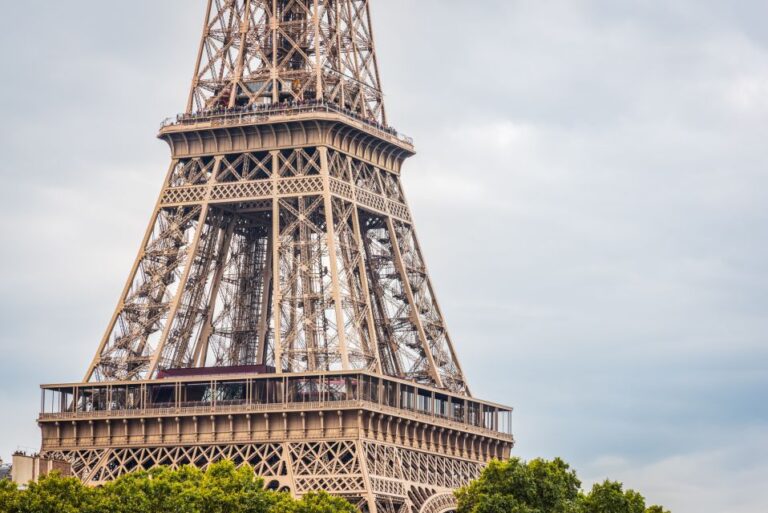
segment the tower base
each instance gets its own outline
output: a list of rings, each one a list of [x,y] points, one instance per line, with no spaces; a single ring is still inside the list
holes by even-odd
[[[130,472],[160,466],[176,468],[189,464],[202,469],[219,460],[231,460],[237,465],[249,464],[270,489],[288,491],[297,497],[318,489],[347,499],[365,513],[444,513],[455,509],[454,491],[478,477],[485,464],[494,458],[508,458],[515,439],[499,429],[509,411],[494,405],[367,374],[351,373],[339,375],[310,375],[298,377],[258,377],[184,378],[125,383],[44,386],[44,410],[39,419],[43,436],[42,456],[70,462],[74,474],[89,486],[103,484]]]

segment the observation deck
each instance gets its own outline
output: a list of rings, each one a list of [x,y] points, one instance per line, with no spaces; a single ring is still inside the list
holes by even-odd
[[[181,133],[209,129],[234,128],[255,125],[264,125],[317,120],[322,121],[339,121],[363,133],[373,136],[410,154],[415,154],[414,142],[412,138],[401,133],[393,128],[364,117],[357,113],[331,102],[313,100],[309,101],[262,104],[231,108],[219,108],[193,113],[187,113],[168,118],[162,122],[159,137],[164,138]]]
[[[408,416],[415,422],[435,424],[512,444],[512,408],[449,393],[403,380],[360,371],[280,374],[230,373],[226,368],[219,371],[208,368],[177,374],[171,372],[169,377],[150,381],[42,385],[40,423],[83,421],[87,422],[120,418],[150,418],[221,415],[298,411],[357,410]]]
[[[170,372],[166,378],[144,381],[43,385],[39,422],[42,432],[42,451],[58,457],[73,455],[73,472],[87,485],[99,485],[137,469],[170,464],[204,465],[222,458],[253,465],[255,472],[274,486],[302,494],[317,488],[312,465],[326,466],[325,473],[349,477],[353,483],[340,488],[331,481],[323,485],[339,495],[365,493],[364,479],[370,479],[376,490],[401,499],[429,473],[434,489],[450,498],[453,490],[476,478],[488,460],[508,458],[514,445],[511,408],[364,371],[277,374],[270,368],[257,372],[205,368],[187,372]],[[387,471],[389,461],[404,461],[403,466]]]

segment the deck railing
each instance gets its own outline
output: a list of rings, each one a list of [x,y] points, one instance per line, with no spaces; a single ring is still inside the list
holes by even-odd
[[[272,116],[288,116],[312,113],[335,113],[343,115],[359,123],[367,129],[386,138],[394,138],[402,143],[413,146],[413,139],[399,132],[393,128],[364,117],[357,113],[333,103],[320,101],[286,103],[253,105],[244,107],[226,108],[220,108],[192,113],[179,114],[175,117],[167,118],[161,125],[161,130],[172,126],[192,126],[203,123],[209,123],[214,126],[224,126],[235,125],[252,122],[268,122]]]
[[[38,416],[40,421],[92,420],[139,417],[172,417],[190,415],[230,414],[245,413],[286,412],[295,411],[322,410],[330,408],[335,410],[366,409],[382,413],[396,415],[404,410],[416,418],[426,422],[435,418],[461,429],[469,429],[483,434],[497,436],[511,436],[512,433],[505,429],[491,429],[487,427],[475,425],[464,420],[452,418],[410,408],[400,408],[366,400],[349,400],[345,401],[317,401],[301,403],[278,403],[226,405],[211,404],[203,406],[158,408],[154,407],[124,410],[81,411],[75,412],[43,413]]]

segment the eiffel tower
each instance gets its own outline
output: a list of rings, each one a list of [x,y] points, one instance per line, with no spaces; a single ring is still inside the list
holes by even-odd
[[[133,268],[95,356],[81,383],[44,385],[40,420],[43,456],[67,460],[83,482],[96,486],[132,471],[160,465],[205,467],[221,458],[252,465],[269,487],[299,495],[320,489],[345,497],[369,513],[445,513],[456,508],[452,491],[475,478],[490,459],[508,457],[513,446],[510,408],[473,398],[455,352],[427,270],[400,180],[401,166],[414,152],[413,142],[388,125],[379,75],[368,0],[209,0],[186,112],[164,122],[158,136],[169,145],[172,160]]]

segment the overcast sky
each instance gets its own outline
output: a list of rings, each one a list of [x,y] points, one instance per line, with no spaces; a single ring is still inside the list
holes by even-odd
[[[516,453],[526,458],[561,456],[576,466],[586,483],[609,476],[624,481],[679,513],[764,513],[768,507],[768,239],[768,29],[768,3],[761,0],[373,0],[379,58],[391,123],[415,138],[420,153],[405,167],[404,180],[434,282],[459,354],[476,396],[515,406]],[[81,380],[122,289],[168,165],[168,149],[154,137],[161,119],[184,108],[202,21],[204,0],[46,1],[29,4],[3,0],[3,69],[0,84],[0,248],[0,457],[19,447],[37,447],[38,384]]]

